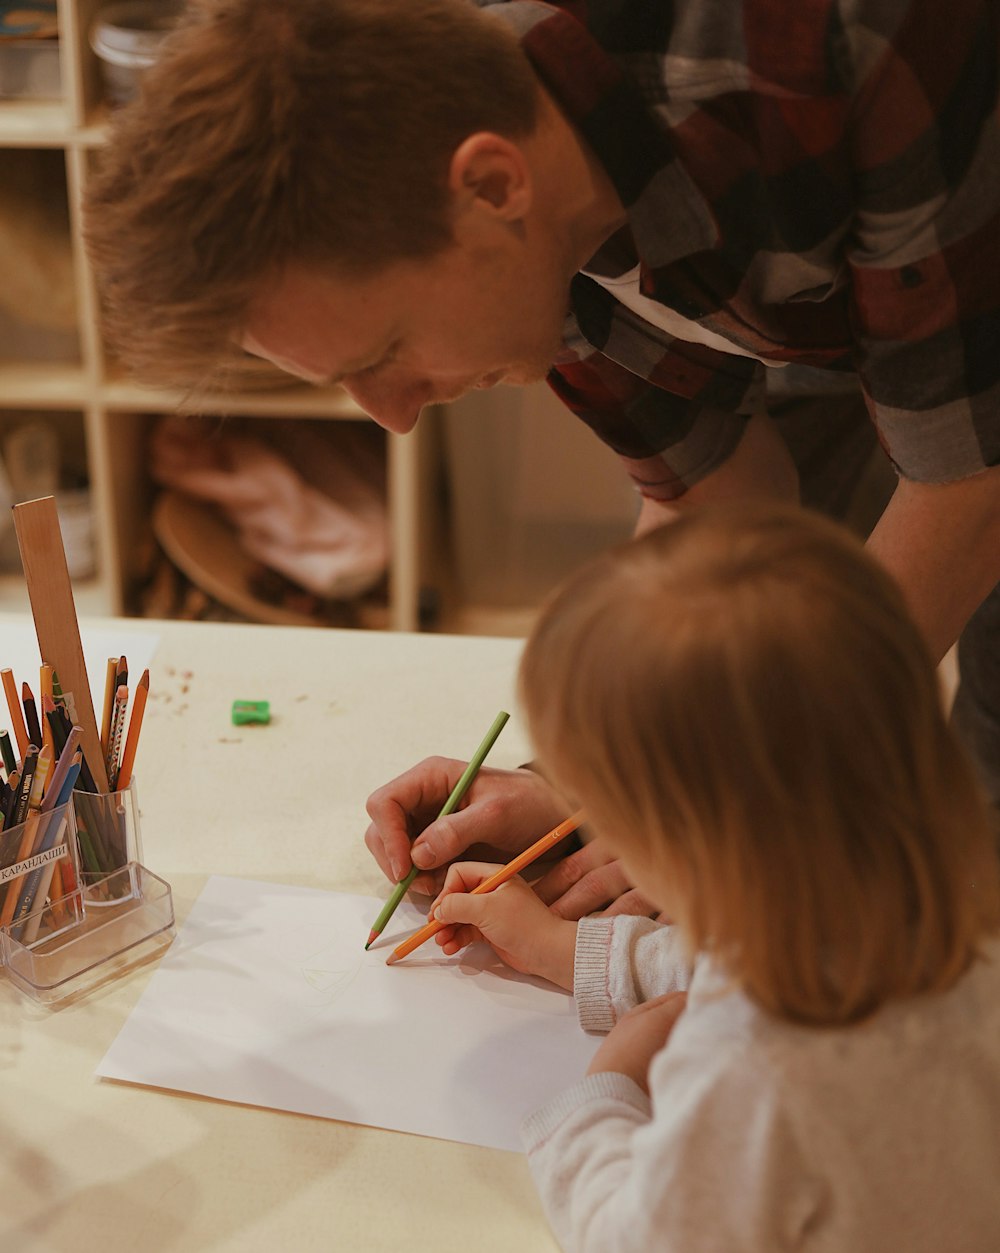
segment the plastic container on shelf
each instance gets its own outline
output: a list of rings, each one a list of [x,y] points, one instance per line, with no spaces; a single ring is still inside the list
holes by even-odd
[[[0,40],[0,97],[31,100],[59,100],[62,94],[59,45],[56,39]]]
[[[142,72],[155,62],[162,41],[172,28],[183,11],[184,5],[176,0],[123,0],[99,10],[91,30],[91,47],[99,59],[106,96],[114,104],[125,104],[136,95]]]
[[[35,100],[57,100],[62,95],[56,0],[31,0],[26,4],[0,3],[0,98]]]

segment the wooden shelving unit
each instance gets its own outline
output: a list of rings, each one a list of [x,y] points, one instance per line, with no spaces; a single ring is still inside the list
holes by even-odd
[[[149,499],[135,488],[143,440],[157,416],[175,411],[180,397],[142,387],[122,377],[104,351],[94,287],[82,244],[80,208],[92,153],[104,140],[107,105],[103,102],[98,63],[88,44],[88,32],[98,7],[95,0],[58,0],[62,101],[0,99],[0,183],[15,160],[59,161],[65,172],[66,209],[75,293],[78,353],[74,359],[19,357],[0,348],[0,425],[6,416],[55,411],[78,414],[86,445],[87,476],[92,499],[98,573],[76,589],[84,605],[94,613],[120,613],[126,606],[136,547],[149,535]],[[387,622],[395,629],[416,629],[418,620],[421,437],[402,439],[389,435],[386,442],[388,492],[392,553],[388,582]],[[284,390],[253,391],[200,405],[206,416],[278,417],[369,421],[342,390],[291,386]],[[0,607],[17,608],[23,603],[20,579],[0,577]]]
[[[522,634],[547,584],[594,549],[629,532],[631,503],[617,459],[603,449],[604,462],[595,464],[591,436],[567,416],[542,387],[525,401],[515,391],[425,414],[412,435],[385,437],[387,504],[392,548],[385,610],[378,618],[394,630],[414,630],[429,624],[445,630],[484,634]],[[99,64],[87,40],[100,0],[58,0],[63,98],[58,102],[0,99],[0,192],[26,161],[41,164],[60,186],[62,248],[70,254],[75,314],[70,350],[44,356],[12,352],[0,336],[0,433],[16,416],[35,413],[71,415],[82,435],[95,530],[96,575],[76,588],[81,610],[103,615],[127,612],[141,554],[150,545],[153,493],[145,468],[145,441],[155,421],[178,407],[179,396],[142,387],[124,377],[105,351],[93,281],[81,240],[81,203],[95,152],[105,140],[109,108],[103,99]],[[318,389],[297,385],[198,402],[206,417],[369,421],[341,389]],[[16,609],[25,604],[21,579],[0,575],[0,609]],[[581,544],[579,521],[604,493],[601,523]],[[547,517],[544,544],[532,522],[553,509],[564,509],[565,529]],[[511,574],[527,569],[522,602],[511,588]],[[495,426],[498,405],[510,409],[515,426]],[[608,525],[608,492],[622,494],[611,510],[621,516]],[[576,480],[576,496],[559,501],[560,491]],[[456,461],[456,430],[476,431],[464,439]],[[564,542],[567,554],[550,551]],[[558,438],[544,435],[558,426]]]

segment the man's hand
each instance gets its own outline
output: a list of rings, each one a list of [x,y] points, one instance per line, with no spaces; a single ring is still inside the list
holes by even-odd
[[[592,839],[582,848],[559,861],[533,885],[537,894],[561,918],[575,920],[599,911],[609,916],[620,914],[651,916],[656,914],[656,907],[629,884],[620,863],[599,839]]]
[[[366,803],[371,821],[364,839],[383,872],[394,884],[404,878],[413,864],[430,873],[418,874],[412,889],[435,896],[444,882],[444,868],[453,860],[481,846],[506,859],[529,846],[567,816],[567,807],[541,776],[526,769],[509,771],[484,767],[478,772],[460,809],[438,820],[437,816],[465,768],[466,762],[438,757],[428,758],[373,793]]]

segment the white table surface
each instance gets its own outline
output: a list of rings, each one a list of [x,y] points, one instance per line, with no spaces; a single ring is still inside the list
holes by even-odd
[[[36,1006],[0,975],[0,1245],[4,1253],[238,1253],[321,1250],[551,1253],[555,1248],[521,1155],[97,1080],[93,1072],[155,969],[149,962],[56,1011]],[[126,655],[129,631],[160,633],[136,769],[145,865],[170,882],[180,924],[210,873],[219,873],[382,896],[388,887],[364,846],[365,800],[371,790],[432,752],[468,759],[500,707],[514,714],[490,755],[489,764],[514,767],[529,753],[513,703],[514,670],[521,645],[516,640],[204,624],[95,620],[93,626],[118,628]],[[232,727],[229,708],[235,698],[270,700],[273,719],[269,726]]]

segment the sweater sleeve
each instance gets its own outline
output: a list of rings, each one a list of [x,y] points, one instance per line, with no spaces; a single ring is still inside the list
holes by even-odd
[[[827,1200],[823,1182],[811,1174],[784,1102],[781,1077],[732,1034],[721,1033],[714,1048],[705,1046],[716,1031],[682,1031],[683,1018],[650,1069],[651,1099],[625,1075],[604,1073],[587,1077],[527,1119],[522,1129],[530,1167],[552,1228],[564,1253],[714,1253],[721,1249],[752,1253],[775,1253],[800,1248]]]
[[[690,981],[691,963],[677,928],[640,917],[582,918],[578,927],[574,962],[574,993],[581,1027],[590,1032],[608,1032],[625,1012],[646,1000],[673,991],[686,989]]]

